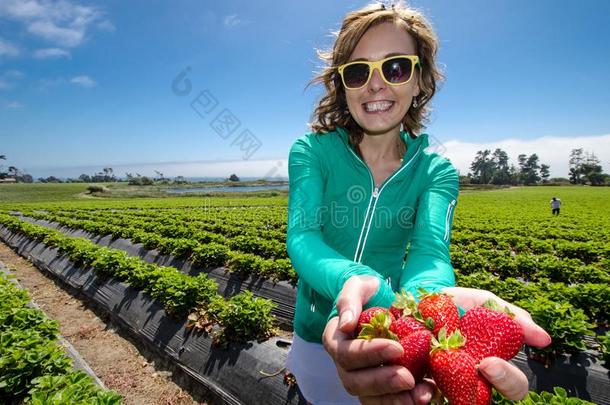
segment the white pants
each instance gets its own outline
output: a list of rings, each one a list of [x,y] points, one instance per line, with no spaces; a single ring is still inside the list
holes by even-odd
[[[294,333],[291,348],[286,361],[286,367],[296,378],[297,383],[303,395],[308,402],[315,405],[354,405],[359,404],[358,398],[350,395],[344,388],[339,378],[336,366],[321,344],[307,342]]]

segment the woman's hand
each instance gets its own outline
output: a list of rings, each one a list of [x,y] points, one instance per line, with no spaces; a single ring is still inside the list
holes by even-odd
[[[354,339],[353,337],[362,308],[379,289],[379,279],[372,276],[353,276],[345,283],[337,302],[339,316],[332,319],[327,323],[322,339],[326,350],[334,360],[340,378],[347,392],[358,397],[363,404],[424,404],[430,402],[435,387],[429,381],[416,386],[412,375],[407,369],[401,366],[388,365],[392,360],[400,357],[403,353],[403,348],[398,342],[387,339],[374,339],[370,340]]]
[[[528,312],[516,306],[505,301],[489,291],[462,287],[447,287],[442,291],[452,296],[455,303],[466,310],[481,305],[489,299],[495,300],[499,305],[508,307],[515,315],[515,321],[520,324],[524,332],[525,344],[540,348],[548,346],[551,342],[551,338],[548,333],[534,322]],[[526,396],[529,388],[527,378],[524,373],[511,363],[496,357],[490,357],[482,360],[479,365],[479,369],[485,377],[502,395],[511,400],[519,400]]]

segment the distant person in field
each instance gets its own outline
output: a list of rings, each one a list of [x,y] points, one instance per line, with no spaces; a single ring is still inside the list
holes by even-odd
[[[450,162],[438,154],[427,151],[429,137],[421,132],[440,72],[436,63],[437,39],[432,27],[422,14],[399,1],[390,6],[372,4],[346,15],[331,51],[320,55],[328,64],[314,81],[323,84],[326,91],[315,110],[312,131],[296,140],[289,154],[289,191],[287,251],[299,277],[294,320],[294,333],[286,368],[294,374],[304,398],[311,404],[421,404],[429,402],[436,390],[430,380],[415,384],[411,372],[404,367],[387,364],[404,353],[401,344],[388,339],[354,340],[353,334],[363,307],[390,306],[397,291],[405,290],[416,293],[419,287],[451,294],[457,303],[467,307],[481,304],[489,297],[500,299],[487,291],[456,287],[449,252],[452,220],[458,196],[458,173]],[[528,379],[517,367],[497,357],[481,360],[479,371],[502,393],[510,399],[522,399],[528,391]],[[542,348],[550,343],[550,337],[524,310],[514,307],[529,343]]]
[[[560,212],[561,200],[555,197],[553,197],[550,202],[550,203],[552,210],[552,215],[556,215],[558,216]]]

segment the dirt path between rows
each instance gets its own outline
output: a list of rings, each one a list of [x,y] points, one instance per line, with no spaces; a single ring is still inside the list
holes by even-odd
[[[145,358],[132,343],[119,335],[112,323],[99,317],[81,302],[66,292],[52,280],[48,278],[29,262],[18,255],[5,244],[0,241],[0,262],[3,262],[49,318],[59,321],[61,335],[72,344],[97,375],[108,388],[113,389],[123,396],[127,405],[183,405],[206,404],[195,400],[171,380],[171,372],[156,367],[152,360]]]

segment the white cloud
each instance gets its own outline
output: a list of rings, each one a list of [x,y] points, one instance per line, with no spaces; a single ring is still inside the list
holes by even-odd
[[[117,29],[116,28],[112,22],[108,20],[104,20],[100,22],[96,25],[96,26],[99,30],[109,32],[113,32]]]
[[[0,74],[0,90],[7,90],[13,88],[15,83],[13,83],[25,75],[17,70],[11,69],[13,70],[8,70]]]
[[[93,87],[97,85],[97,83],[87,75],[81,75],[71,78],[69,82],[73,84],[79,85],[83,87]]]
[[[0,2],[0,15],[12,17],[15,19],[42,17],[45,13],[45,7],[35,0],[4,0]]]
[[[5,108],[8,109],[18,109],[23,107],[23,104],[19,103],[21,102],[15,101],[14,100],[6,103],[5,104]]]
[[[54,1],[24,0],[0,0],[0,17],[5,17],[23,24],[26,30],[33,35],[46,40],[59,47],[76,47],[83,43],[86,38],[87,29],[94,24],[100,29],[110,32],[114,27],[110,21],[103,19],[103,13],[97,6],[84,6],[65,0]]]
[[[467,142],[459,140],[452,140],[442,143],[442,154],[451,160],[455,167],[464,175],[468,173],[477,151],[487,149],[494,150],[499,147],[508,153],[512,164],[517,165],[517,155],[522,154],[530,155],[536,153],[539,157],[539,162],[550,165],[551,177],[567,177],[569,169],[569,156],[572,149],[582,148],[586,151],[593,152],[599,158],[606,174],[610,171],[610,135],[561,137],[547,136],[527,140],[509,139],[491,142]]]
[[[31,33],[44,38],[52,43],[67,47],[74,47],[79,45],[83,41],[85,33],[83,29],[78,29],[61,27],[50,21],[35,21],[28,25],[27,30]]]
[[[234,27],[238,25],[242,22],[238,17],[236,14],[232,14],[225,17],[224,21],[224,25],[230,28]]]
[[[13,57],[19,55],[19,50],[16,45],[15,45],[7,40],[0,38],[0,57],[6,56],[9,57]]]
[[[58,48],[46,48],[44,49],[36,49],[33,53],[34,58],[41,59],[59,58],[64,57],[69,58],[71,53],[64,49]]]
[[[21,71],[13,69],[6,71],[3,75],[4,77],[9,78],[20,78],[24,76],[24,75]]]

